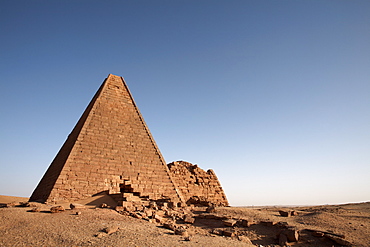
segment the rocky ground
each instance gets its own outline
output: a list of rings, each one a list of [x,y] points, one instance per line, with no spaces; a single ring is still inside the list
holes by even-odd
[[[51,205],[40,204],[22,205],[18,202],[26,202],[28,198],[19,198],[0,196],[0,225],[0,246],[282,246],[286,245],[293,246],[370,246],[370,203],[288,208],[269,207],[253,208],[230,207],[218,208],[214,210],[200,207],[173,210],[156,208],[129,212],[124,211],[120,212],[108,207],[112,202],[106,197],[102,197],[80,202],[75,209],[70,209],[69,204],[61,205],[67,210],[57,213],[51,213]],[[107,204],[105,208],[100,207],[103,202]]]

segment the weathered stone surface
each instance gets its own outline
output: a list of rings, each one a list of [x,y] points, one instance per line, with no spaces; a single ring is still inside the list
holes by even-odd
[[[158,200],[167,198],[174,202],[185,202],[181,196],[164,160],[123,78],[115,75],[108,75],[84,112],[62,147],[31,196],[30,201],[42,200],[42,202],[55,203],[75,201],[89,197],[107,190],[111,194],[120,193],[122,189],[132,189],[131,193],[137,193],[151,200]],[[124,188],[120,187],[126,180],[132,184]]]
[[[51,213],[57,213],[65,211],[65,208],[62,206],[55,206],[50,208]]]
[[[196,165],[183,161],[177,161],[167,164],[167,165],[176,184],[178,185],[182,195],[188,205],[191,204],[202,206],[218,205],[221,206],[228,206],[228,202],[223,190],[220,184],[216,175],[213,170],[204,171]]]

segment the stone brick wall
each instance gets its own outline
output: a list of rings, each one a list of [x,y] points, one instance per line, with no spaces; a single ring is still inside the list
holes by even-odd
[[[167,197],[176,202],[183,201],[175,183],[170,175],[168,168],[137,107],[122,77],[109,75],[96,94],[36,188],[30,199],[56,203],[66,201],[71,201],[86,198],[103,191],[111,193],[118,193],[123,180],[131,180],[134,191],[155,200]]]
[[[204,171],[196,165],[183,161],[178,161],[167,164],[172,175],[173,179],[178,186],[179,190],[187,204],[192,204],[209,205],[210,203],[215,204],[219,206],[228,206],[228,202],[224,192],[220,184],[216,175],[213,170]]]

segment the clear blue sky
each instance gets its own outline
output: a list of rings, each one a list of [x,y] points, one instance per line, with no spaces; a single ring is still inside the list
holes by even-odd
[[[232,205],[320,204],[370,201],[370,1],[307,1],[184,1],[178,0],[136,1],[10,1],[0,0],[0,70],[1,80],[0,103],[1,110],[0,175],[0,194],[29,197],[103,80],[110,73],[124,77],[166,161],[185,160],[198,165],[204,169],[214,168]]]

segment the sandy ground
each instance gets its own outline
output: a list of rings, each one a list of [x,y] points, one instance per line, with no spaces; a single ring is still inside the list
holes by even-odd
[[[120,214],[112,209],[95,207],[101,203],[114,204],[109,197],[102,196],[80,202],[88,206],[83,209],[70,209],[60,213],[50,214],[50,205],[38,204],[41,208],[41,212],[30,212],[31,207],[16,207],[0,208],[0,246],[253,246],[234,237],[218,236],[209,232],[215,229],[226,229],[222,221],[215,219],[208,219],[196,218],[194,225],[188,224],[191,240],[186,242],[183,236],[173,234],[173,231],[163,228],[160,224]],[[312,236],[312,230],[323,231],[345,236],[346,240],[357,246],[363,247],[370,246],[370,203],[290,208],[279,208],[275,207],[255,208],[226,207],[216,209],[216,215],[237,219],[246,219],[250,222],[256,222],[249,227],[228,227],[240,235],[247,236],[255,246],[278,246],[277,234],[282,230],[276,226],[266,226],[260,221],[273,222],[283,222],[298,229],[300,233],[300,238],[298,242],[288,243],[292,246],[341,246],[326,238]],[[4,196],[0,196],[0,203],[19,202],[25,202],[28,198],[19,198]],[[290,217],[281,217],[278,210],[294,210],[298,211],[298,215]],[[119,227],[119,230],[109,235],[102,230],[108,227]],[[195,215],[204,213],[205,208],[195,208]],[[76,215],[77,210],[82,214]],[[68,205],[63,205],[68,209]]]

